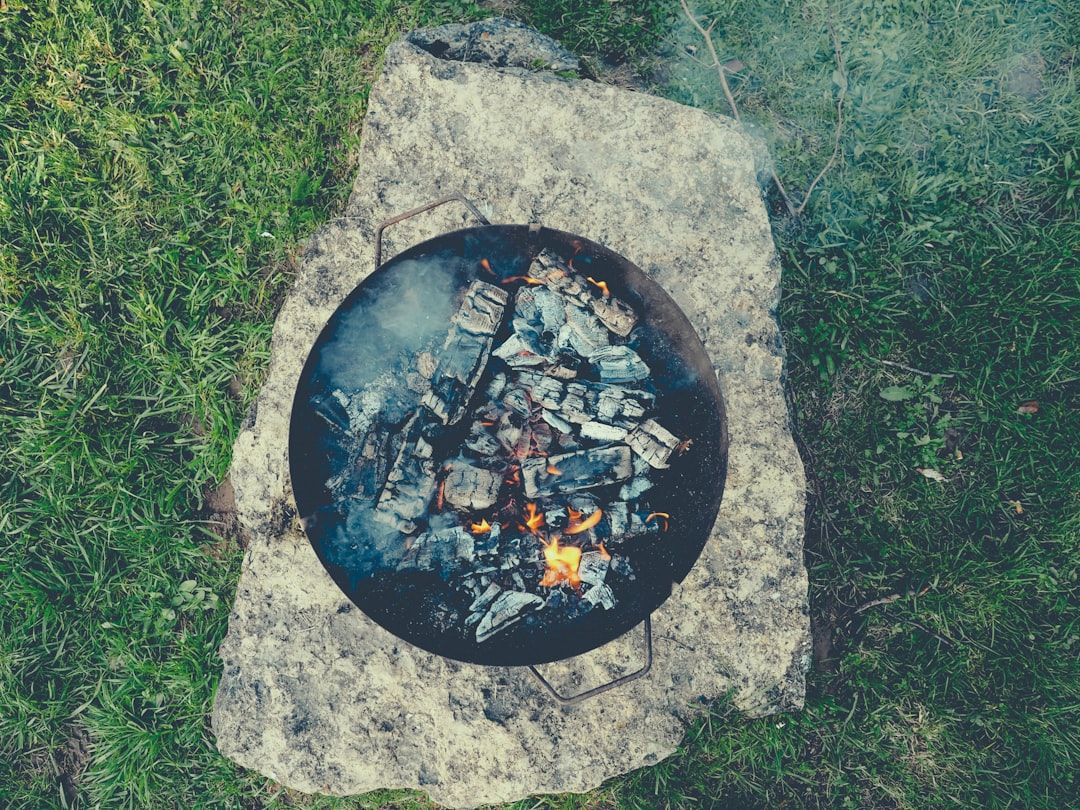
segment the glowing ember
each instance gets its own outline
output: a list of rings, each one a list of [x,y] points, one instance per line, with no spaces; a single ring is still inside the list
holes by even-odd
[[[550,475],[559,476],[563,474],[561,470],[553,465],[549,465],[546,469],[546,472]]]
[[[545,572],[540,584],[545,587],[553,587],[563,584],[567,584],[575,588],[579,587],[581,580],[578,571],[582,554],[581,549],[575,546],[559,546],[557,536],[551,542],[544,547],[544,554],[547,565]]]
[[[537,533],[545,524],[544,515],[536,507],[534,503],[526,503],[526,516],[525,525],[530,532]]]
[[[668,522],[670,518],[670,514],[663,512],[653,512],[645,518],[645,523],[648,523],[658,518],[664,521],[662,531],[666,532],[668,529]]]
[[[486,519],[482,519],[480,523],[475,523],[471,524],[471,531],[475,534],[484,534],[490,532],[491,526]]]
[[[583,520],[579,521],[581,513],[578,511],[571,521],[570,525],[564,530],[568,534],[577,534],[585,531],[597,525],[600,521],[602,517],[602,510],[598,509]]]
[[[437,511],[442,511],[444,504],[444,492],[446,484],[445,477],[441,482],[438,489],[436,501],[436,507]]]
[[[523,281],[528,284],[533,285],[540,285],[545,284],[543,280],[523,275],[521,276],[516,276],[507,278],[502,281],[503,284],[508,284],[517,281]]]
[[[486,258],[481,258],[480,263],[481,267],[490,274],[495,275],[495,274],[489,262]]]
[[[598,281],[591,277],[587,277],[587,280],[598,288],[599,288],[601,292],[604,297],[610,297],[610,291],[605,281]]]
[[[611,554],[607,551],[603,543],[599,543],[599,551],[602,559],[607,560],[611,560],[612,558]]]

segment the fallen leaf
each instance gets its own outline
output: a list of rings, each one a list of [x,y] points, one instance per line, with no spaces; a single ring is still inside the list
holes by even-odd
[[[1039,403],[1036,401],[1027,401],[1018,406],[1017,412],[1021,414],[1033,414],[1038,412],[1039,408]]]
[[[1007,502],[1014,507],[1016,514],[1021,515],[1024,511],[1022,505],[1020,501],[1012,500],[1008,500]]]
[[[727,72],[731,74],[735,74],[744,69],[745,69],[746,65],[738,59],[733,59],[724,63],[724,67]]]
[[[946,477],[938,471],[931,468],[926,468],[916,467],[915,470],[925,477],[932,480],[942,482],[948,481]]]

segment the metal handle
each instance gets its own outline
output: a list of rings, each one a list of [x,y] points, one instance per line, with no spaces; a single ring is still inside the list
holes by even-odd
[[[616,687],[636,680],[646,675],[651,668],[653,658],[651,632],[651,616],[646,616],[643,624],[645,633],[646,655],[644,667],[636,671],[599,686],[569,697],[561,695],[539,672],[535,666],[529,665],[529,669],[539,682],[560,705],[567,706],[573,705],[612,689]]]
[[[474,204],[462,195],[451,195],[404,213],[388,220],[379,225],[375,233],[375,270],[381,266],[382,240],[383,231],[389,226],[447,203],[456,201],[465,205],[476,218],[484,225],[490,225],[489,220],[478,210]]]

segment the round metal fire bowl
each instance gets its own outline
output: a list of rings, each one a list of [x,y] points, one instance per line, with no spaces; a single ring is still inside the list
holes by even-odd
[[[663,603],[696,562],[710,534],[721,501],[726,473],[727,443],[724,404],[711,361],[688,319],[663,289],[627,259],[584,237],[558,230],[524,225],[485,225],[444,234],[410,248],[378,268],[345,299],[316,340],[301,375],[294,400],[289,439],[290,471],[296,503],[312,546],[335,582],[355,605],[390,633],[431,653],[483,665],[541,664],[581,654],[615,639],[644,620]],[[632,305],[639,317],[635,349],[649,363],[659,394],[655,417],[689,443],[685,452],[672,458],[670,470],[654,471],[655,486],[648,496],[650,509],[672,515],[667,533],[626,539],[616,550],[629,558],[636,577],[622,581],[609,576],[618,604],[611,610],[596,609],[572,619],[522,621],[481,643],[460,623],[461,599],[435,572],[383,570],[363,571],[336,563],[328,552],[329,542],[347,532],[347,505],[338,502],[326,485],[340,456],[333,430],[313,411],[312,397],[326,392],[327,380],[319,374],[319,357],[331,341],[340,339],[361,309],[379,304],[374,291],[389,284],[406,261],[436,257],[459,301],[473,279],[499,283],[480,267],[485,257],[503,280],[526,274],[531,260],[544,248],[572,261],[575,270],[607,284],[612,294]],[[363,532],[355,533],[358,546],[366,542]]]

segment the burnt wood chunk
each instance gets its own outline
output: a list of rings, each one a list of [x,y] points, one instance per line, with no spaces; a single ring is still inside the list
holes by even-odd
[[[336,431],[347,436],[351,434],[351,419],[347,408],[348,400],[342,391],[336,390],[328,394],[316,394],[311,397],[310,401],[316,413]]]
[[[476,634],[476,642],[483,642],[520,620],[526,612],[538,609],[545,603],[542,597],[529,593],[514,591],[504,591],[495,598],[487,612],[477,625]]]
[[[627,437],[627,442],[633,450],[654,468],[665,469],[669,466],[668,461],[675,450],[680,445],[680,440],[653,419],[648,419],[630,431]]]
[[[583,599],[587,602],[607,610],[614,608],[616,604],[616,599],[610,587],[606,584],[600,584],[591,588],[584,594]]]
[[[416,537],[401,562],[397,567],[398,571],[413,569],[422,570],[457,570],[467,563],[471,563],[479,556],[491,554],[492,547],[498,544],[499,526],[495,525],[487,532],[480,534],[473,533],[464,527],[454,527],[426,532]]]
[[[558,421],[574,423],[582,426],[587,423],[602,423],[609,426],[629,429],[636,426],[655,401],[654,395],[645,391],[612,384],[577,381],[563,381],[533,370],[518,370],[515,374],[516,381],[528,394],[533,401],[558,417]],[[589,429],[597,440],[621,440],[613,435],[611,439],[606,439],[597,434],[603,429],[593,424]],[[548,420],[554,426],[559,426]]]
[[[648,514],[635,511],[633,502],[617,501],[608,504],[604,512],[605,536],[617,539],[644,535],[659,534],[666,528],[666,519],[657,514]]]
[[[578,574],[583,584],[597,586],[603,584],[609,567],[610,555],[597,551],[590,551],[583,554],[579,563]]]
[[[621,337],[626,337],[637,323],[637,317],[633,310],[626,302],[607,294],[594,294],[594,290],[600,292],[599,286],[577,273],[557,255],[545,249],[539,254],[530,267],[529,275],[542,281],[546,287],[581,307],[592,311],[609,331]]]
[[[427,512],[427,506],[433,492],[437,468],[435,463],[423,454],[431,447],[419,436],[422,425],[418,415],[414,414],[403,430],[405,438],[377,501],[374,514],[379,521],[392,526],[403,533],[409,534],[416,530],[416,520]]]
[[[588,359],[595,369],[602,382],[607,383],[620,383],[637,382],[647,379],[650,375],[649,368],[639,355],[627,346],[616,345],[602,348],[590,355]]]
[[[523,460],[521,464],[522,479],[527,497],[535,499],[619,482],[630,478],[633,473],[630,448],[623,444],[613,444],[564,454],[547,458],[533,457]]]
[[[431,388],[422,398],[422,403],[446,425],[456,424],[463,416],[488,361],[494,336],[501,324],[508,298],[507,290],[481,281],[473,281],[466,293],[462,305],[452,318],[452,325],[438,355],[437,367],[432,377]]]
[[[463,459],[455,459],[446,465],[447,472],[443,492],[444,501],[455,507],[475,511],[487,509],[495,504],[502,481],[501,477],[492,471],[471,464]]]

